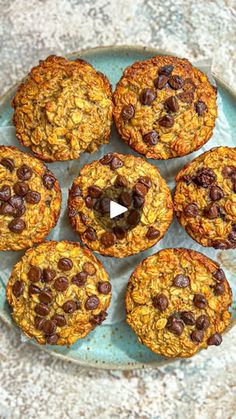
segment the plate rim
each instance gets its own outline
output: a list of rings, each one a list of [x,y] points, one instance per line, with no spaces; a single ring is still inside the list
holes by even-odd
[[[37,350],[41,350],[60,360],[74,363],[86,368],[92,368],[106,370],[132,370],[156,368],[156,369],[165,365],[173,364],[174,362],[184,360],[181,358],[167,358],[162,361],[152,361],[146,364],[139,362],[123,364],[111,363],[103,363],[100,361],[88,361],[72,358],[49,349],[48,349],[42,345],[35,344],[31,339],[27,342]],[[119,51],[126,52],[134,51],[139,53],[146,52],[153,54],[153,56],[158,55],[166,55],[177,56],[173,51],[165,50],[150,46],[131,44],[125,44],[123,45],[108,45],[83,48],[63,55],[67,58],[71,58],[85,54],[92,55],[95,53],[102,54],[106,51],[113,51],[119,54]],[[217,83],[221,86],[236,100],[236,90],[231,86],[220,76],[216,72],[212,72],[213,77],[216,79]],[[2,107],[5,101],[9,100],[16,88],[25,79],[23,78],[20,80],[16,81],[13,85],[8,88],[4,94],[0,96],[0,107]],[[14,328],[17,334],[20,335],[20,329],[12,323],[12,321],[0,311],[0,318],[8,328]],[[228,333],[236,324],[236,320],[233,320],[225,332]],[[183,54],[178,54],[179,57],[183,57]],[[187,361],[190,358],[186,358]]]

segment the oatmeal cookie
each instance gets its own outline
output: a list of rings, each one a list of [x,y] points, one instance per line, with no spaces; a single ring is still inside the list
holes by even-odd
[[[236,248],[236,148],[222,147],[218,147],[210,150],[199,156],[189,163],[180,171],[176,177],[177,184],[174,199],[175,210],[180,223],[191,237],[203,246],[209,246],[218,249],[229,249]]]
[[[6,289],[7,299],[13,310],[12,315],[16,323],[29,338],[35,338],[39,344],[64,345],[70,345],[84,337],[92,330],[103,322],[107,315],[106,311],[110,303],[111,295],[111,285],[107,274],[102,265],[89,250],[81,248],[79,244],[66,241],[59,242],[49,241],[41,244],[35,248],[29,249],[18,263],[14,267]]]
[[[0,251],[7,250],[20,250],[31,246],[44,240],[55,225],[59,217],[61,204],[61,193],[59,184],[55,177],[40,160],[27,154],[22,152],[15,147],[0,146]]]
[[[141,262],[131,276],[127,288],[126,299],[127,321],[137,335],[139,340],[155,353],[169,357],[190,357],[203,348],[213,345],[219,346],[222,341],[222,334],[229,324],[231,315],[228,310],[232,302],[232,293],[223,271],[218,264],[202,254],[192,250],[172,248],[162,250]]]
[[[80,59],[70,61],[64,58],[50,55],[46,60],[40,62],[38,66],[33,68],[26,79],[18,88],[11,105],[15,108],[13,120],[16,127],[16,135],[23,145],[31,148],[36,155],[43,160],[48,161],[68,160],[79,158],[81,152],[95,152],[101,144],[108,143],[110,134],[112,118],[112,91],[108,80],[102,73],[98,72],[88,63]]]
[[[145,61],[137,62],[125,69],[122,77],[117,86],[113,96],[114,106],[114,117],[117,129],[122,139],[136,151],[144,155],[148,158],[159,159],[168,159],[186,155],[202,147],[211,137],[217,115],[216,88],[211,85],[206,75],[192,65],[188,60],[170,56],[157,56]]]
[[[172,221],[173,215],[173,206],[170,192],[165,180],[161,177],[158,169],[142,158],[110,152],[101,159],[84,166],[69,192],[68,206],[69,210],[68,214],[73,227],[80,235],[83,242],[93,250],[101,254],[121,258],[140,252],[156,244],[164,235]],[[127,208],[126,212],[111,220],[109,212],[110,201],[116,202]]]

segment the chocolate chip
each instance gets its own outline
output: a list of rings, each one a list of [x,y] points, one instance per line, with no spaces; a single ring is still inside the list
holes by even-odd
[[[193,102],[194,98],[194,94],[191,92],[183,92],[179,94],[178,93],[178,98],[179,98],[181,102],[191,104]]]
[[[166,86],[167,83],[169,78],[165,75],[160,75],[160,76],[154,79],[154,85],[157,89],[161,90],[162,89]]]
[[[69,313],[70,314],[74,312],[75,310],[76,312],[77,306],[76,302],[72,300],[69,300],[63,304],[62,309],[63,309],[65,313]]]
[[[236,242],[236,228],[235,230],[234,226],[232,226],[232,230],[230,234],[228,235],[228,239],[232,242]]]
[[[64,316],[63,315],[55,314],[51,319],[56,325],[57,326],[62,327],[66,325],[66,320]]]
[[[217,296],[223,295],[225,292],[225,287],[224,283],[217,283],[214,287],[214,294]]]
[[[11,190],[9,186],[5,185],[3,185],[0,189],[0,200],[3,201],[8,202],[11,197]]]
[[[85,239],[87,239],[89,241],[95,241],[97,240],[97,236],[95,231],[92,227],[88,227],[85,232],[84,235]]]
[[[18,218],[17,218],[13,220],[12,220],[8,225],[9,230],[13,232],[18,234],[22,233],[22,231],[26,228],[26,224],[25,223],[22,219]]]
[[[95,295],[93,295],[89,297],[88,298],[85,303],[85,308],[88,310],[92,310],[96,309],[99,305],[99,300],[97,296]]]
[[[217,204],[215,203],[210,204],[208,207],[207,206],[204,210],[204,216],[210,219],[216,219],[219,215],[219,208]]]
[[[189,277],[185,276],[181,274],[176,275],[173,281],[173,285],[180,288],[185,288],[189,286],[190,285],[190,281]]]
[[[213,273],[213,277],[218,281],[220,282],[225,280],[226,278],[223,270],[221,269],[219,269]]]
[[[9,204],[15,208],[16,209],[18,209],[22,207],[24,202],[22,197],[15,195],[11,197],[9,201]]]
[[[106,281],[107,282],[99,282],[98,285],[98,291],[103,294],[106,295],[110,293],[111,291],[111,286],[110,282]]]
[[[133,198],[133,204],[135,208],[139,208],[143,207],[145,200],[145,198],[137,195],[134,195]]]
[[[211,185],[216,181],[216,176],[212,169],[203,167],[204,168],[199,169],[196,174],[192,179],[195,184],[202,187],[207,188]]]
[[[189,78],[188,78],[184,80],[183,90],[187,92],[191,92],[192,93],[196,90],[196,86],[193,81]]]
[[[153,297],[152,300],[153,306],[159,310],[160,312],[164,312],[167,308],[169,304],[168,298],[162,293],[159,293],[159,294]]]
[[[118,240],[121,240],[125,238],[127,233],[126,234],[126,230],[124,228],[117,226],[116,226],[113,228],[113,232]]]
[[[166,326],[169,331],[179,336],[183,333],[184,327],[184,325],[182,321],[173,316],[170,316],[168,319],[167,324]]]
[[[32,282],[36,282],[40,281],[40,280],[42,276],[42,272],[40,268],[35,266],[31,266],[29,270],[27,275],[30,281]]]
[[[229,178],[233,177],[236,173],[236,166],[225,166],[222,170],[222,174],[225,178]]]
[[[144,184],[140,182],[138,182],[134,187],[134,192],[135,194],[140,196],[143,197],[148,193],[148,187]]]
[[[69,285],[68,280],[66,277],[60,277],[56,279],[54,283],[54,288],[59,292],[63,292],[67,289]]]
[[[91,323],[97,326],[98,325],[99,325],[106,319],[107,315],[108,314],[104,311],[102,311],[98,314],[93,316],[90,320]]]
[[[41,330],[42,330],[44,324],[46,320],[47,319],[37,316],[35,318],[34,324],[36,328],[36,329]]]
[[[54,334],[47,337],[47,344],[52,345],[56,345],[60,337],[58,334]]]
[[[140,221],[141,215],[140,217],[140,213],[137,210],[133,209],[132,210],[131,209],[127,218],[127,220],[128,224],[133,226],[137,225]]]
[[[210,321],[208,316],[203,314],[204,315],[200,315],[196,320],[196,328],[199,330],[206,330],[210,325]]]
[[[25,198],[26,202],[30,204],[38,204],[40,202],[41,198],[41,197],[40,193],[39,193],[35,191],[30,191],[26,194]]]
[[[117,175],[114,185],[116,187],[126,187],[128,183],[125,177],[121,175]]]
[[[141,104],[146,105],[148,106],[152,104],[152,103],[156,98],[156,92],[152,89],[148,88],[144,88],[141,93],[139,98],[141,103]]]
[[[158,71],[158,74],[161,75],[170,76],[174,68],[174,66],[172,65],[164,65],[166,66],[162,66]]]
[[[89,219],[86,215],[81,212],[79,214],[81,220],[84,225],[86,225],[87,224]]]
[[[93,198],[98,198],[102,193],[102,192],[101,188],[95,185],[91,185],[93,186],[88,187],[88,194]]]
[[[29,287],[28,292],[29,290],[29,295],[38,294],[40,294],[41,290],[40,288],[32,284],[30,284]]]
[[[43,281],[47,283],[51,282],[55,277],[56,276],[56,272],[53,270],[49,268],[45,268],[47,269],[43,269]]]
[[[193,203],[192,204],[188,204],[184,209],[184,213],[187,217],[191,217],[195,218],[199,213],[199,210],[197,204]]]
[[[139,178],[138,181],[140,183],[144,184],[149,189],[151,188],[152,184],[151,178],[147,176],[143,176]]]
[[[56,324],[51,320],[45,320],[45,321],[42,326],[42,329],[44,333],[48,336],[49,336],[53,335],[56,330]]]
[[[53,296],[51,290],[45,289],[47,290],[42,290],[39,296],[39,300],[43,303],[48,304],[52,302],[53,298]]]
[[[57,265],[59,269],[61,269],[63,271],[68,271],[72,269],[73,265],[73,263],[71,259],[67,258],[60,258]]]
[[[157,239],[160,235],[160,231],[159,230],[154,228],[155,227],[149,227],[149,228],[146,234],[146,237],[151,240]]]
[[[169,85],[175,90],[181,89],[184,83],[184,81],[181,77],[177,75],[174,75],[170,77],[169,81]]]
[[[73,197],[77,197],[82,195],[82,193],[80,187],[77,185],[73,185],[70,191],[70,195]]]
[[[48,315],[50,310],[49,311],[49,307],[46,304],[42,303],[38,303],[40,304],[36,304],[35,308],[35,312],[41,316],[46,316]]]
[[[28,166],[24,164],[18,168],[17,171],[17,175],[20,180],[29,180],[32,176],[33,173],[31,168]]]
[[[191,326],[195,324],[195,320],[194,315],[191,311],[182,311],[184,312],[180,312],[180,317],[186,325],[191,325]]]
[[[122,191],[120,195],[119,196],[118,200],[120,204],[126,207],[129,207],[131,205],[132,201],[132,199],[130,193],[125,191]]]
[[[106,214],[110,212],[110,200],[111,202],[110,198],[105,197],[101,199],[99,204],[99,208],[102,213],[102,214]]]
[[[198,115],[198,116],[202,116],[207,110],[208,109],[206,105],[203,101],[199,101],[195,102],[195,109]]]
[[[210,197],[212,201],[217,201],[223,198],[224,197],[224,193],[222,189],[218,186],[214,185],[212,187],[211,185],[210,192]]]
[[[26,182],[20,181],[19,181],[14,184],[13,189],[16,195],[21,196],[22,196],[22,197],[26,195],[29,190],[29,186]]]
[[[113,157],[111,162],[110,165],[111,169],[114,170],[115,170],[123,166],[124,164],[122,160],[115,156],[116,157]]]
[[[166,116],[161,117],[158,122],[159,122],[159,125],[166,128],[171,128],[174,124],[174,119],[173,117],[169,115],[164,115]]]
[[[143,137],[144,142],[151,146],[153,146],[157,144],[159,140],[159,136],[157,132],[153,130],[154,131],[151,131],[145,134]]]
[[[81,271],[81,272],[72,277],[72,283],[78,286],[79,287],[83,286],[86,283],[87,279],[88,273],[84,271]]]
[[[129,104],[128,105],[124,105],[121,112],[121,116],[124,121],[128,121],[128,120],[132,119],[135,113],[135,109],[134,109],[133,105]]]
[[[195,294],[193,300],[194,305],[198,308],[201,309],[205,308],[207,304],[207,301],[204,295],[200,293],[199,294]]]
[[[97,201],[97,199],[95,198],[90,197],[92,196],[87,196],[85,199],[85,203],[87,207],[87,208],[92,209],[95,205]]]
[[[21,296],[24,290],[24,282],[20,280],[18,280],[13,284],[12,289],[13,295],[17,298]]]
[[[86,272],[88,275],[93,276],[96,272],[96,268],[93,264],[89,262],[85,262],[82,267],[84,272]]]
[[[44,186],[49,190],[51,190],[53,188],[56,181],[55,177],[51,174],[49,173],[45,173],[42,178]]]
[[[106,154],[101,160],[100,158],[100,163],[104,165],[110,164],[110,162],[111,162],[113,158],[113,154],[111,153]]]
[[[197,343],[201,343],[203,341],[204,335],[203,331],[199,330],[194,330],[191,334],[190,336],[192,341]]]
[[[14,161],[11,159],[7,158],[3,158],[3,160],[2,158],[0,164],[6,168],[11,172],[13,172],[13,171],[15,167]]]
[[[172,97],[167,98],[165,101],[164,105],[167,110],[168,111],[173,112],[177,112],[179,110],[179,106],[177,98],[174,96],[170,96]]]
[[[13,216],[15,213],[15,208],[11,205],[8,203],[3,203],[0,207],[0,214],[2,215],[6,215]]]
[[[103,233],[101,237],[101,242],[103,245],[103,246],[107,248],[113,246],[115,244],[116,240],[116,236],[112,233],[106,232],[107,233]]]
[[[182,181],[188,185],[191,183],[192,179],[193,178],[189,175],[183,175],[180,179],[180,181]]]
[[[213,335],[208,338],[207,343],[209,346],[212,345],[219,346],[222,342],[222,336],[218,333],[214,333]]]

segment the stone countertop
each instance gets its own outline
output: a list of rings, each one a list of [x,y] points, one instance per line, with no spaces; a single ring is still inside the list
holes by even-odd
[[[162,368],[137,371],[107,371],[87,369],[71,363],[55,359],[37,348],[21,342],[18,334],[1,323],[0,344],[0,418],[86,418],[156,418],[223,418],[236,418],[236,329],[225,335],[224,344],[215,351],[210,349],[188,360],[178,361]],[[236,75],[236,56],[235,52],[236,36],[236,0],[197,1],[184,0],[89,0],[0,0],[0,90],[1,94],[42,58],[52,53],[63,54],[84,48],[101,45],[120,44],[134,44],[147,45],[174,52],[192,60],[210,58],[213,62],[213,70],[235,89]]]

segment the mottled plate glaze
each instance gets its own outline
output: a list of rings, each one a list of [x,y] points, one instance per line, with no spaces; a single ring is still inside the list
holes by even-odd
[[[129,369],[149,367],[155,367],[175,361],[154,354],[148,349],[139,343],[136,337],[124,320],[120,322],[112,325],[105,325],[98,328],[86,338],[80,341],[69,348],[63,347],[41,347],[37,345],[38,348],[50,352],[53,356],[79,363],[84,366],[112,369]],[[147,59],[158,54],[164,54],[165,52],[153,48],[134,46],[114,46],[110,47],[101,47],[73,53],[68,56],[72,59],[80,57],[91,63],[94,67],[107,75],[114,88],[122,73],[123,69],[135,61]],[[228,85],[215,76],[217,83],[218,91],[223,103],[223,108],[236,146],[236,95]],[[0,128],[11,124],[12,110],[10,106],[10,102],[15,92],[17,84],[15,85],[0,99]],[[18,330],[12,321],[9,308],[5,298],[5,288],[3,282],[0,280],[0,317],[8,324]],[[226,264],[230,265],[230,270],[232,274],[235,268],[231,253],[227,256],[221,256]],[[233,317],[232,326],[236,325],[236,311],[233,309]],[[0,267],[1,265],[1,258],[4,258],[4,251],[0,255]],[[235,305],[235,295],[234,297],[234,307]],[[204,247],[202,251],[204,254]],[[32,344],[36,345],[33,341]]]

